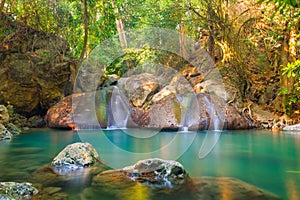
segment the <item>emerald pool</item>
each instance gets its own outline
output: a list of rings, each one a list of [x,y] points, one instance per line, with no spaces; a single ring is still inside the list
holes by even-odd
[[[175,132],[161,132],[149,138],[137,138],[125,133],[121,130],[87,131],[75,131],[46,129],[32,129],[10,141],[0,141],[0,181],[29,181],[32,173],[36,170],[47,164],[68,144],[79,141],[90,142],[97,150],[104,162],[113,168],[122,167],[135,163],[141,154],[147,156],[146,152],[154,152],[159,150],[171,141],[175,144],[171,149],[165,148],[158,154],[153,154],[159,157],[164,158],[171,154],[178,157],[177,159],[185,168],[191,177],[211,176],[216,177],[233,177],[274,193],[285,199],[297,200],[300,196],[300,132],[282,132],[272,133],[271,131],[263,130],[223,131],[218,141],[213,149],[206,157],[199,159],[198,154],[205,136],[205,132],[199,132],[191,139],[192,134],[188,132],[179,133]],[[85,181],[78,179],[76,184],[62,187],[70,196],[79,197],[79,193],[87,186]],[[175,134],[178,140],[173,140]],[[190,145],[187,141],[193,141]],[[125,152],[125,154],[120,153],[120,151]]]

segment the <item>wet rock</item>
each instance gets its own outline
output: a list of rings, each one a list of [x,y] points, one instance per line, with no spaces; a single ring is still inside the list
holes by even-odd
[[[39,191],[34,187],[33,187],[31,183],[23,182],[25,183],[7,182],[0,182],[0,199],[11,199],[18,200],[27,199],[31,199],[32,196],[37,195]]]
[[[285,131],[300,131],[300,124],[294,124],[296,125],[287,126],[282,129]]]
[[[182,165],[178,162],[171,160],[164,160],[157,158],[152,158],[150,159],[142,160],[131,166],[126,167],[121,170],[121,172],[123,172],[132,179],[138,181],[138,182],[147,183],[151,185],[166,186],[170,186],[170,188],[172,184],[175,184],[182,183],[184,179],[185,179],[187,175],[185,170]]]
[[[0,105],[0,124],[5,124],[9,122],[9,113],[7,109],[4,105]]]
[[[100,158],[97,152],[92,146],[91,144],[87,143],[82,143],[78,142],[69,145],[64,148],[53,160],[51,164],[51,167],[58,171],[63,170],[74,169],[78,169],[91,166],[100,161]]]
[[[216,200],[222,199],[225,197],[232,200],[246,200],[250,199],[269,200],[279,200],[279,197],[269,192],[263,190],[247,183],[237,179],[224,177],[219,178],[207,177],[197,178],[193,179],[194,185],[197,192],[197,198],[195,199]]]
[[[92,181],[91,187],[84,190],[82,196],[88,199],[95,199],[95,200],[101,196],[106,199],[115,199],[119,200],[128,199],[153,199],[157,200],[166,199],[174,199],[172,198],[181,199],[192,199],[193,195],[193,187],[190,187],[190,178],[189,180],[186,174],[185,181],[181,184],[162,184],[158,185],[157,183],[146,183],[145,181],[134,179],[129,177],[126,173],[119,170],[108,170],[103,172],[102,172],[95,176]]]
[[[55,173],[53,169],[48,165],[46,165],[38,169],[31,174],[30,181],[34,183],[42,183],[44,187],[45,186],[64,186],[70,179],[69,177],[58,175],[60,174]]]
[[[43,118],[40,116],[35,115],[35,116],[30,117],[27,121],[28,128],[29,127],[36,128],[40,128],[45,126],[45,122]]]

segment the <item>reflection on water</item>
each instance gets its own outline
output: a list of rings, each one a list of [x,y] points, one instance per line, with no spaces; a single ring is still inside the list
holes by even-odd
[[[137,160],[152,157],[159,157],[165,159],[171,159],[176,156],[192,177],[210,176],[219,177],[234,177],[259,187],[270,191],[287,199],[298,200],[300,195],[300,134],[290,134],[281,132],[274,134],[268,131],[225,131],[222,135],[212,151],[203,159],[198,158],[199,150],[205,137],[205,133],[181,132],[164,132],[157,134],[150,138],[148,137],[141,138],[133,137],[119,130],[92,131],[78,132],[53,130],[49,129],[34,129],[25,134],[21,135],[10,142],[5,141],[1,141],[0,146],[0,181],[24,181],[29,180],[32,172],[48,163],[68,144],[79,141],[89,142],[94,145],[103,160],[109,165],[114,168],[120,168],[135,163]],[[145,188],[136,188],[136,195],[142,196],[148,193],[141,191]],[[230,190],[224,186],[220,190],[224,191],[224,198]],[[80,191],[69,188],[69,191],[80,193]]]

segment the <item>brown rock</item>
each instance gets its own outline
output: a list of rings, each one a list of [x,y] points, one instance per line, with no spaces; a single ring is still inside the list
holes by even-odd
[[[71,95],[64,98],[58,103],[49,109],[45,117],[45,121],[48,127],[53,128],[74,128],[74,123],[72,119],[71,113],[72,109],[72,95]]]
[[[144,74],[136,75],[129,77],[125,83],[124,88],[133,106],[137,107],[141,107],[150,96],[156,92],[159,86],[159,85],[158,81],[154,75],[146,73],[142,73]]]

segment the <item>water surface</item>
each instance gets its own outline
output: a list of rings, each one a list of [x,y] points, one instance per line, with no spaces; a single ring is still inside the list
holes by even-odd
[[[198,154],[205,136],[205,132],[200,132],[196,134],[189,132],[185,133],[169,132],[164,132],[146,137],[138,138],[128,134],[122,130],[88,131],[75,132],[71,131],[46,129],[33,129],[24,134],[19,136],[10,142],[6,141],[0,141],[0,181],[23,181],[30,180],[30,174],[39,168],[50,162],[67,144],[79,141],[89,142],[93,144],[104,161],[113,168],[120,168],[134,163],[138,160],[148,156],[168,159],[173,157],[183,164],[191,177],[211,176],[218,177],[234,177],[274,193],[285,199],[299,199],[300,195],[300,133],[292,132],[281,132],[273,134],[269,131],[224,131],[212,151],[203,159],[199,159]],[[80,190],[71,187],[65,189],[70,193],[80,193]]]

